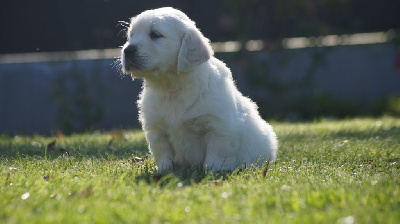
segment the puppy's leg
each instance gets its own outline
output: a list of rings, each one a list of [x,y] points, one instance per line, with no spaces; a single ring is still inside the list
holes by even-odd
[[[167,135],[160,131],[156,130],[152,129],[154,130],[147,131],[145,132],[147,141],[148,141],[149,145],[149,149],[152,154],[154,157],[157,166],[159,171],[162,172],[167,172],[171,170],[172,168],[175,155],[175,153],[170,143]]]
[[[237,166],[237,153],[236,155],[239,140],[231,137],[222,136],[217,134],[213,134],[209,136],[204,164],[203,165],[205,169],[211,169],[214,173],[215,171],[234,170]]]
[[[187,129],[183,128],[175,131],[174,135],[171,136],[171,140],[175,153],[175,161],[174,159],[175,164],[179,166],[186,167],[201,168],[203,164],[204,160],[204,155],[203,144],[200,137],[194,133]]]

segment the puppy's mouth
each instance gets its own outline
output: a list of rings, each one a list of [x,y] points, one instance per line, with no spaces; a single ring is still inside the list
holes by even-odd
[[[135,58],[128,58],[125,56],[124,55],[124,60],[123,67],[125,71],[129,72],[141,70],[143,69],[143,64],[142,60]]]
[[[133,45],[127,45],[123,50],[122,58],[123,70],[126,72],[132,72],[142,70],[144,69],[144,65],[146,61],[144,57],[139,54],[137,46]]]

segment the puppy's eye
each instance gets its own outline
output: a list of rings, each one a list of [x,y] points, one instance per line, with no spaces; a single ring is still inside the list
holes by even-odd
[[[164,36],[157,31],[151,31],[149,35],[151,39],[156,40],[154,39],[158,39],[164,37]]]

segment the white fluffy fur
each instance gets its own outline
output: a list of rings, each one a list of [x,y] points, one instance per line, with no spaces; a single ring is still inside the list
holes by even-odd
[[[256,104],[239,92],[235,85],[229,68],[222,62],[214,57],[209,42],[196,27],[194,23],[181,11],[171,8],[161,8],[146,11],[131,19],[131,23],[128,33],[128,40],[122,50],[122,63],[124,72],[132,74],[132,77],[144,78],[143,87],[138,104],[140,113],[139,118],[152,154],[160,171],[169,171],[173,166],[184,167],[201,167],[215,171],[247,167],[251,164],[258,164],[275,159],[278,146],[277,138],[271,126],[260,117]],[[129,46],[135,46],[136,50],[134,55],[127,56],[123,51]],[[152,32],[162,36],[152,39]]]

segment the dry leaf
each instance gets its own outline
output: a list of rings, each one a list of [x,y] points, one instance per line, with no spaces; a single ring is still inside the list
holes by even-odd
[[[65,137],[64,133],[60,130],[58,130],[56,134],[56,137],[59,138],[64,138]]]
[[[119,139],[123,138],[123,133],[120,131],[115,131],[111,133],[112,138],[115,139]]]
[[[264,171],[263,172],[263,177],[265,178],[269,168],[270,161],[269,160]]]

